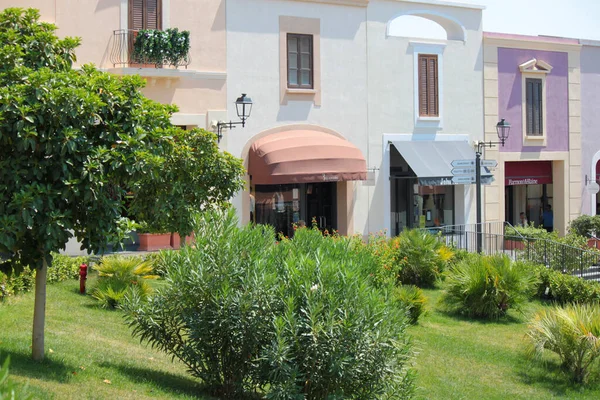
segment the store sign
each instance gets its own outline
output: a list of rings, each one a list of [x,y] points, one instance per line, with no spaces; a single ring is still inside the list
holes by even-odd
[[[327,182],[330,181],[340,181],[339,176],[335,175],[330,175],[322,174],[322,177],[323,181]]]
[[[540,184],[539,179],[535,178],[530,178],[514,179],[510,178],[508,179],[507,180],[507,185],[511,186],[512,185],[531,185]]]

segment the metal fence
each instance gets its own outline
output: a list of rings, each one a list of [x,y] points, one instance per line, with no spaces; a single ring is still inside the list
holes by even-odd
[[[506,227],[512,225],[505,223],[485,223],[481,225],[482,237],[482,253],[487,255],[500,254],[506,254],[514,260],[524,260],[547,266],[549,268],[591,280],[600,280],[600,251],[592,248],[581,248],[545,239],[525,237],[518,233],[509,235],[506,234]],[[427,231],[437,236],[440,241],[451,247],[477,253],[477,227],[474,223],[468,225],[458,225],[429,229]]]

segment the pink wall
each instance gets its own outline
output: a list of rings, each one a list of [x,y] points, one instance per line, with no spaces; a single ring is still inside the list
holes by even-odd
[[[568,113],[568,54],[564,52],[557,52],[504,48],[498,48],[498,106],[499,117],[507,120],[512,126],[509,138],[501,151],[512,152],[568,151],[569,124]],[[546,119],[544,129],[547,135],[547,146],[523,146],[522,101],[522,78],[519,65],[534,58],[543,61],[554,67],[546,77]]]

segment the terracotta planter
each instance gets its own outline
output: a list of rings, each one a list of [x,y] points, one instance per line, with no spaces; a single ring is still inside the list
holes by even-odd
[[[138,251],[153,251],[163,249],[171,249],[171,233],[160,233],[156,234],[146,233],[138,233],[140,244]]]
[[[172,249],[179,249],[181,246],[181,238],[179,234],[177,233],[173,233],[172,232],[170,241]],[[194,236],[193,232],[192,235],[186,237],[186,244],[190,244]]]
[[[588,242],[588,247],[599,249],[600,249],[600,240],[596,239],[589,239]]]
[[[508,239],[505,239],[504,244],[504,249],[507,250],[523,250],[525,247],[525,243],[521,241],[517,241]]]

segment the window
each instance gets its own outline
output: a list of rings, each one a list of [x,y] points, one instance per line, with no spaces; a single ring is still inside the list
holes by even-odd
[[[162,29],[162,0],[129,0],[129,29],[133,30],[150,29]]]
[[[313,89],[313,35],[293,34],[288,33],[287,37],[288,73],[288,88],[304,88]]]
[[[536,78],[525,78],[526,88],[526,135],[540,136],[543,135],[543,83],[542,79]]]
[[[438,77],[438,59],[437,55],[419,54],[419,115],[427,117],[438,117],[439,115]]]

